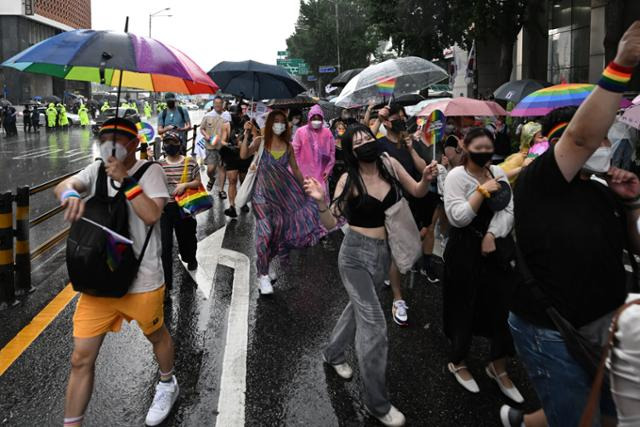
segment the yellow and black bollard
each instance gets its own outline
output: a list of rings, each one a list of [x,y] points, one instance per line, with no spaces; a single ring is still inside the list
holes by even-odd
[[[0,309],[5,307],[14,302],[15,298],[14,287],[14,275],[13,242],[14,235],[13,226],[13,198],[12,193],[8,192],[0,195]]]
[[[30,187],[22,187],[17,189],[16,198],[16,222],[15,239],[15,285],[17,294],[22,295],[28,292],[32,292],[34,289],[31,285],[31,270],[30,255],[29,232],[29,211]]]

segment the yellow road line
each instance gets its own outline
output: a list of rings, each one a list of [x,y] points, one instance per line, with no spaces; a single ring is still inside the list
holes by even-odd
[[[72,300],[77,294],[69,283],[43,310],[34,317],[32,321],[19,332],[4,348],[0,349],[0,377],[10,367],[31,344],[46,328]]]

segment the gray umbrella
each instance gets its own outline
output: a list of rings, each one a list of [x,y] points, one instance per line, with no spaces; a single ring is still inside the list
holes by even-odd
[[[367,67],[348,82],[336,101],[336,105],[347,108],[365,105],[371,100],[377,103],[385,102],[392,97],[396,98],[403,95],[419,91],[448,78],[448,75],[445,70],[429,61],[418,57],[405,57],[393,59]],[[389,96],[377,86],[381,83],[387,82],[395,78],[395,84]]]
[[[333,79],[330,83],[332,86],[341,87],[345,86],[350,80],[361,72],[365,68],[358,68],[354,69],[347,70],[342,72]]]

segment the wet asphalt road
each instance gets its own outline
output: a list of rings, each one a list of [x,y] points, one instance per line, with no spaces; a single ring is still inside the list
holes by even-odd
[[[337,232],[313,248],[292,253],[289,264],[278,268],[280,275],[273,298],[259,298],[255,283],[253,216],[245,214],[231,222],[222,215],[223,204],[217,199],[213,210],[198,217],[198,237],[200,241],[227,224],[222,247],[248,255],[252,263],[251,269],[245,422],[249,426],[373,426],[380,425],[365,414],[360,397],[361,385],[352,348],[347,357],[356,372],[353,380],[344,382],[322,364],[320,352],[348,299],[338,276],[336,260],[343,233]],[[488,341],[477,338],[468,362],[482,390],[474,396],[463,390],[446,370],[448,344],[441,330],[441,285],[430,285],[420,276],[405,280],[405,298],[410,308],[410,327],[400,328],[391,319],[391,291],[383,289],[379,296],[387,315],[389,342],[388,387],[392,402],[406,414],[409,426],[498,426],[498,408],[507,401],[482,371],[488,355]],[[215,424],[223,356],[227,341],[227,318],[233,287],[234,269],[218,266],[212,299],[206,300],[183,268],[176,260],[176,281],[165,306],[165,319],[176,343],[176,371],[182,393],[165,426],[202,426]],[[7,371],[0,379],[0,426],[40,426],[61,425],[65,389],[72,346],[72,320],[75,298]],[[150,346],[136,326],[125,323],[121,332],[107,337],[97,362],[95,391],[86,416],[85,426],[143,426],[158,372]],[[69,132],[0,138],[0,188],[12,188],[26,184],[37,184],[90,163],[94,155],[90,130],[74,129]],[[63,252],[59,248],[37,265],[32,277],[38,291],[22,298],[20,305],[0,313],[0,349],[5,345],[68,283]],[[514,361],[509,370],[526,399],[524,409],[537,409],[537,402],[520,366]],[[32,217],[56,205],[49,193],[32,199]],[[40,237],[58,230],[58,223],[50,222],[41,233],[34,229],[31,236]],[[200,119],[192,113],[194,124]]]
[[[255,268],[252,263],[247,367],[246,426],[375,426],[379,424],[365,415],[360,396],[362,385],[356,369],[354,380],[344,382],[322,364],[320,352],[347,300],[336,269],[336,260],[342,235],[339,231],[315,247],[293,253],[289,265],[279,267],[280,276],[272,298],[259,298],[254,282]],[[477,395],[466,393],[445,370],[448,344],[441,331],[441,286],[427,284],[424,278],[416,276],[413,285],[405,281],[411,325],[400,329],[390,318],[391,292],[382,289],[380,297],[388,317],[389,342],[388,388],[392,402],[406,414],[410,426],[498,426],[497,411],[506,400],[483,372],[489,346],[483,338],[475,341],[469,363],[483,392]],[[181,388],[181,395],[165,426],[190,426],[215,425],[222,359],[226,342],[226,322],[233,285],[233,269],[218,267],[212,301],[204,299],[191,278],[176,260],[177,281],[165,306],[165,319],[175,341],[177,358],[176,372]],[[75,304],[74,299],[0,379],[0,425],[14,426],[25,425],[61,425],[65,387],[72,345],[71,320]],[[157,369],[150,346],[135,325],[125,324],[122,331],[107,338],[97,362],[95,391],[86,416],[85,426],[141,426],[153,394]],[[23,299],[21,306],[0,313],[0,347],[4,345],[67,283],[63,259],[60,253],[33,275],[39,290]],[[222,247],[247,254],[254,263],[253,220],[251,213],[229,223],[222,214],[223,207],[217,199],[214,210],[199,216],[198,236],[201,240],[228,222]],[[510,368],[514,380],[526,398],[525,409],[536,409],[537,403],[520,367],[514,361]],[[351,349],[347,359],[355,367],[355,355]]]

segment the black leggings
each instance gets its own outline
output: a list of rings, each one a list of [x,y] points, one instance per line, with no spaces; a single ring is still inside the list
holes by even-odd
[[[175,232],[178,242],[178,247],[180,255],[183,261],[188,263],[196,260],[197,241],[196,232],[197,221],[192,217],[181,218],[180,209],[176,202],[170,202],[165,207],[161,220],[162,260],[166,287],[170,288],[172,284],[173,272],[173,232]]]

